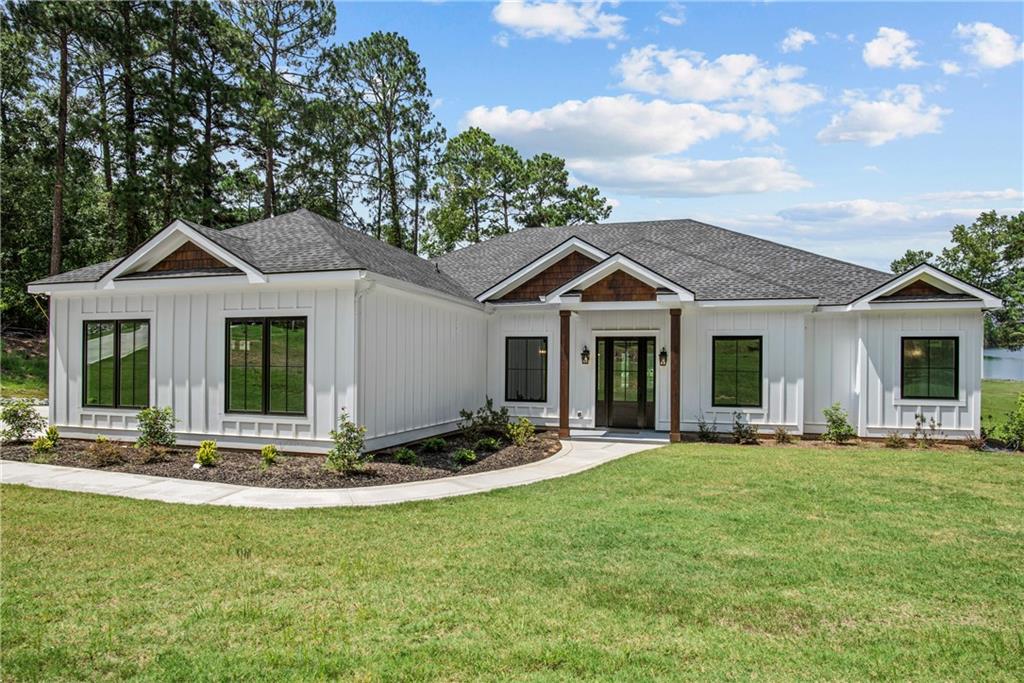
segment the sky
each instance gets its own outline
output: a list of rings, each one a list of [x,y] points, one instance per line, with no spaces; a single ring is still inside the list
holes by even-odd
[[[610,221],[692,218],[883,270],[908,248],[941,251],[954,224],[971,222],[982,210],[1019,211],[1024,204],[1024,45],[1024,3],[753,3],[513,2],[338,3],[337,42],[353,40],[378,30],[404,34],[425,65],[436,115],[451,136],[475,124],[526,155],[545,150],[566,158],[573,182],[597,185],[615,206]]]

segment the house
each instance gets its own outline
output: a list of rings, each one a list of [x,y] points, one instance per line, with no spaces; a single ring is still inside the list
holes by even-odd
[[[427,261],[303,209],[223,231],[176,220],[126,257],[35,281],[28,291],[50,295],[50,419],[67,436],[133,438],[138,409],[147,405],[172,406],[183,444],[210,437],[227,446],[252,447],[272,442],[293,450],[323,451],[342,409],[367,428],[368,448],[383,447],[452,430],[462,409],[479,407],[489,397],[515,415],[568,432],[578,428],[655,429],[677,439],[704,419],[727,429],[736,411],[764,432],[781,425],[796,435],[823,431],[822,409],[838,401],[861,437],[912,430],[917,413],[937,420],[950,438],[979,433],[983,312],[1002,305],[996,297],[924,263],[899,277],[687,219],[522,230]]]

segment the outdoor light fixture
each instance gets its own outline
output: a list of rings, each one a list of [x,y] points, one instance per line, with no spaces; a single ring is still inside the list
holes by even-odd
[[[581,361],[583,365],[589,364],[590,358],[590,350],[585,344],[581,353]]]
[[[663,346],[659,353],[659,362],[660,366],[666,366],[668,359],[668,354],[666,349]]]

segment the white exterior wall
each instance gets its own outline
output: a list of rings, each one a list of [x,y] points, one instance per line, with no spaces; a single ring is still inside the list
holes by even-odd
[[[860,436],[881,437],[892,431],[908,432],[914,428],[917,413],[936,420],[947,437],[961,437],[978,433],[980,429],[981,405],[980,399],[983,340],[982,314],[978,311],[921,313],[905,312],[868,312],[852,314],[815,314],[809,317],[807,332],[809,392],[805,419],[808,432],[819,433],[824,429],[822,410],[837,401],[850,413],[850,423],[856,426]],[[959,398],[952,400],[902,400],[901,395],[901,336],[957,336],[959,340]]]
[[[328,437],[340,409],[354,406],[355,377],[354,284],[341,282],[338,287],[315,289],[226,289],[222,291],[191,290],[183,293],[56,295],[51,296],[50,354],[51,358],[50,420],[69,436],[107,435],[116,438],[134,438],[137,409],[87,408],[82,405],[83,349],[83,322],[88,320],[143,319],[150,321],[150,405],[172,407],[179,421],[176,430],[182,443],[190,444],[211,436],[224,446],[251,446],[273,442],[287,447],[307,448]],[[307,318],[307,411],[305,416],[247,415],[225,413],[224,391],[226,319],[252,316],[303,316]]]
[[[360,423],[367,427],[367,440],[375,447],[383,447],[455,429],[462,409],[474,410],[484,404],[484,379],[486,375],[486,316],[482,309],[447,302],[437,297],[409,293],[377,285],[357,294],[359,341],[358,414]]]

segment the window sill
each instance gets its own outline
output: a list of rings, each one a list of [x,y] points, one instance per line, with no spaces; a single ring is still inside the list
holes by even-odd
[[[897,398],[893,400],[893,406],[928,406],[951,407],[966,407],[967,403],[966,399],[910,399]]]
[[[221,420],[232,420],[271,421],[279,423],[307,424],[311,424],[311,418],[307,415],[260,413],[232,412],[225,412],[220,415]]]

